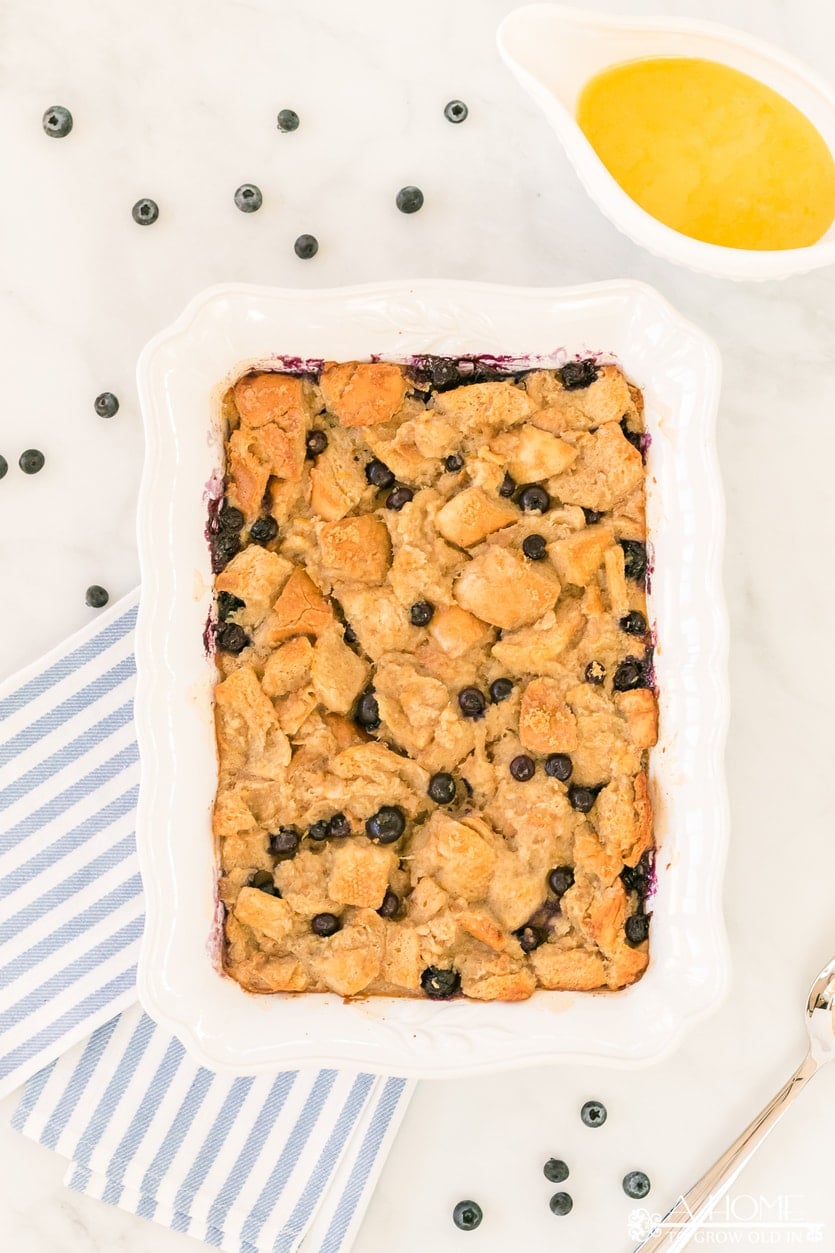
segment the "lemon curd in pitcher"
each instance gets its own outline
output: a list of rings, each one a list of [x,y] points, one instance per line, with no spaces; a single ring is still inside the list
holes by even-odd
[[[818,241],[835,219],[835,162],[829,147],[811,121],[785,98],[756,79],[726,65],[705,59],[661,57],[615,65],[594,76],[584,87],[578,103],[577,122],[605,166],[630,197],[660,222],[696,240],[740,249],[771,250],[805,247]]]

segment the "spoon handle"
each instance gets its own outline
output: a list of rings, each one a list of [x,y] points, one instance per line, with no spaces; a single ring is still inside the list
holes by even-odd
[[[633,1253],[672,1253],[685,1247],[719,1200],[728,1190],[746,1164],[786,1111],[796,1096],[818,1069],[819,1064],[810,1053],[783,1087],[701,1179],[671,1209],[657,1224],[653,1233],[635,1249]]]

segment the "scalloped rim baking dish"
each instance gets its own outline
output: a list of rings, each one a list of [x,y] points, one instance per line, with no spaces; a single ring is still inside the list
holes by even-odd
[[[136,719],[142,763],[137,839],[146,899],[146,923],[139,968],[139,996],[149,1014],[178,1037],[198,1061],[214,1070],[251,1074],[314,1063],[420,1077],[466,1074],[558,1060],[647,1062],[672,1049],[686,1027],[719,1004],[727,984],[728,954],[721,908],[721,883],[728,833],[723,754],[728,711],[727,626],[720,575],[724,514],[714,435],[721,366],[715,345],[648,286],[625,280],[566,289],[522,288],[431,280],[307,292],[226,284],[199,294],[176,322],[148,343],[139,360],[138,379],[147,443],[138,519],[142,593],[136,636],[137,665]],[[210,816],[217,781],[212,706],[214,663],[204,653],[203,632],[213,593],[206,539],[207,485],[221,466],[222,447],[217,404],[224,382],[252,363],[268,364],[276,355],[336,359],[383,357],[402,359],[420,353],[542,356],[555,365],[576,354],[598,353],[618,361],[644,392],[651,443],[648,459],[648,512],[653,568],[649,610],[658,641],[655,662],[661,709],[661,738],[650,765],[660,849],[649,970],[641,981],[620,993],[584,994],[539,991],[521,1004],[382,998],[346,1002],[332,994],[252,996],[218,971],[218,913]]]

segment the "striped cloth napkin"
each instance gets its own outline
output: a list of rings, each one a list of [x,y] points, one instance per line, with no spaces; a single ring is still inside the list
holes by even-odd
[[[12,1126],[68,1158],[66,1185],[234,1253],[340,1253],[349,1248],[413,1087],[400,1079],[309,1070],[235,1079],[213,1074],[191,1061],[178,1041],[153,1023],[135,1002],[136,960],[144,915],[133,831],[139,766],[131,715],[135,672],[132,644],[139,593],[133,593],[41,661],[0,687],[0,1097],[26,1082]]]

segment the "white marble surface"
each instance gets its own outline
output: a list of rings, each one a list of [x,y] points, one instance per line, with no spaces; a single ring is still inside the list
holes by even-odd
[[[546,126],[497,61],[492,33],[509,0],[340,3],[336,0],[147,0],[131,7],[98,0],[7,0],[0,10],[0,153],[3,157],[0,450],[11,466],[0,486],[0,556],[6,604],[0,620],[0,671],[11,672],[87,620],[84,587],[98,581],[117,597],[137,581],[133,513],[142,447],[132,370],[138,349],[198,288],[223,279],[324,286],[374,277],[441,275],[524,283],[568,283],[628,274],[651,282],[718,340],[727,371],[718,438],[728,498],[727,587],[731,613],[733,718],[728,753],[733,829],[726,898],[735,974],[732,995],[722,1010],[691,1033],[673,1058],[638,1073],[568,1067],[420,1086],[355,1245],[358,1253],[472,1249],[626,1253],[629,1203],[619,1189],[626,1169],[646,1168],[655,1182],[651,1199],[660,1208],[710,1162],[792,1068],[803,1045],[801,1007],[808,981],[835,949],[832,727],[835,679],[831,633],[835,607],[831,569],[835,391],[835,298],[832,271],[776,285],[735,286],[678,271],[623,240],[588,202]],[[62,1189],[60,1161],[0,1128],[0,1222],[6,1246],[28,1253],[185,1252],[193,1243]],[[792,1197],[793,1215],[826,1224],[822,1248],[835,1250],[835,1196],[831,1184],[835,1074],[824,1073],[735,1188],[736,1196]],[[612,10],[694,14],[734,23],[776,42],[835,78],[835,14],[825,0],[609,0]],[[569,1219],[551,1217],[540,1163],[552,1153],[569,1159],[575,1208]],[[50,104],[67,103],[77,122],[69,140],[49,141],[40,130],[40,114]],[[483,1203],[485,1223],[467,1237],[453,1229],[448,1211],[464,1195]],[[393,193],[406,181],[424,187],[426,208],[411,219],[394,210]],[[244,180],[263,187],[264,209],[250,218],[236,212],[231,193]],[[608,1103],[610,1120],[596,1133],[579,1125],[578,1105],[592,1094]],[[159,200],[161,220],[149,230],[134,226],[129,207],[143,194]],[[291,242],[302,230],[318,234],[322,250],[312,263],[296,260]],[[109,423],[94,416],[92,400],[104,388],[120,395],[121,412]],[[29,480],[16,467],[21,449],[42,447],[47,468]],[[469,102],[472,117],[458,128],[443,121],[442,106],[454,95]],[[273,114],[283,105],[298,109],[303,125],[294,136],[276,133]],[[778,1231],[767,1247],[795,1247]],[[762,1247],[744,1231],[735,1247]]]

